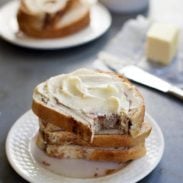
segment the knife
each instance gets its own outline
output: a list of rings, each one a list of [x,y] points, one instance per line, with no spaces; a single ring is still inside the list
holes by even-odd
[[[183,90],[161,79],[149,73],[138,67],[134,65],[130,65],[126,66],[119,70],[115,68],[109,62],[105,62],[105,60],[103,60],[104,65],[108,67],[111,70],[119,74],[125,75],[124,76],[128,79],[148,87],[153,88],[162,92],[167,93],[179,98],[179,99],[183,100]]]

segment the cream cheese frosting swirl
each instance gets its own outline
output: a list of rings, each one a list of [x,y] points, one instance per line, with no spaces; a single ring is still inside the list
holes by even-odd
[[[67,4],[67,2],[70,0],[23,0],[24,5],[32,12],[35,13],[54,13],[63,9],[64,9]]]
[[[71,109],[82,112],[86,113],[103,114],[120,114],[121,110],[127,113],[130,109],[137,107],[141,102],[141,98],[135,95],[135,91],[133,93],[134,87],[125,82],[121,82],[121,79],[112,74],[102,73],[93,70],[85,69],[80,69],[69,74],[65,74],[53,77],[46,81],[43,88],[40,86],[35,90],[43,96],[47,95],[46,97],[52,100],[56,100],[59,103]]]

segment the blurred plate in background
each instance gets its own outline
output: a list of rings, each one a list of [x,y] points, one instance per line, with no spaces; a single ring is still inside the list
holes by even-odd
[[[0,33],[1,37],[7,41],[16,45],[29,48],[40,49],[51,49],[68,48],[84,44],[96,39],[101,36],[108,30],[111,25],[111,20],[112,22],[111,16],[108,10],[102,5],[98,3],[92,5],[91,10],[91,21],[89,26],[83,30],[77,33],[70,36],[64,38],[50,39],[37,39],[28,37],[21,33],[19,31],[18,22],[17,24],[16,16],[19,5],[19,1],[13,1],[4,5],[0,10]]]

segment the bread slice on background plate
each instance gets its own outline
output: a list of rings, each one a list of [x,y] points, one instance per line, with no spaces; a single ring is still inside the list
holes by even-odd
[[[144,120],[145,107],[143,98],[137,89],[126,79],[116,74],[86,69],[80,69],[68,74],[64,74],[53,77],[46,81],[40,84],[34,89],[32,109],[35,114],[44,121],[51,123],[61,128],[65,131],[72,132],[85,141],[92,142],[95,134],[125,134],[135,137],[139,134]]]
[[[89,25],[90,21],[90,5],[87,1],[81,0],[21,0],[20,6],[17,15],[17,19],[20,30],[27,35],[31,37],[40,38],[53,38],[64,37],[77,32],[83,29]]]
[[[39,147],[46,152],[47,155],[53,157],[61,159],[82,159],[96,161],[118,162],[120,163],[125,162],[139,158],[145,155],[146,153],[146,149],[144,143],[142,143],[133,147],[127,148],[129,147],[113,147],[109,148],[99,147],[93,147],[74,145],[52,145],[45,143],[43,138],[42,138],[41,134],[38,134],[37,142],[36,142],[38,146]]]
[[[125,134],[124,135],[118,134],[101,134],[99,135],[95,134],[92,143],[89,143],[80,138],[78,138],[78,136],[73,133],[67,131],[63,131],[62,129],[57,126],[56,126],[51,123],[47,123],[40,120],[40,129],[39,133],[41,133],[45,142],[52,145],[79,145],[83,146],[100,147],[132,147],[140,144],[145,143],[145,140],[149,135],[151,131],[151,126],[148,122],[144,122],[138,135],[135,137]]]

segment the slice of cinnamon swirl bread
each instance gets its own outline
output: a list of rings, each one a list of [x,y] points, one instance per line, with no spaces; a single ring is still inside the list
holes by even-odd
[[[37,86],[34,91],[33,96],[33,102],[32,109],[37,116],[43,120],[62,128],[66,131],[73,132],[84,140],[91,143],[95,134],[127,134],[133,137],[137,136],[141,129],[144,118],[145,107],[143,98],[137,89],[126,79],[113,73],[108,73],[86,69],[80,69],[68,74],[64,74],[53,77]]]
[[[132,160],[134,160],[143,156],[146,154],[146,149],[144,143],[142,143],[132,147],[112,147],[108,148],[104,147],[90,147],[88,146],[70,145],[65,144],[61,145],[53,145],[46,142],[44,140],[40,133],[39,135],[38,133],[37,141],[36,142],[39,148],[41,149],[49,156],[61,159],[81,159],[97,161],[102,161],[117,162],[121,163],[122,162],[126,162]]]
[[[61,128],[52,124],[53,123],[48,123],[40,119],[39,122],[40,125],[39,132],[42,136],[44,140],[47,144],[54,145],[76,145],[94,147],[131,147],[144,143],[146,138],[148,137],[151,131],[151,126],[148,122],[144,122],[141,127],[140,131],[136,137],[132,137],[131,135],[126,134],[120,135],[122,134],[95,134],[93,140],[93,142],[87,142],[82,139],[73,133],[71,132],[65,131]]]
[[[89,25],[90,21],[90,5],[84,0],[21,0],[20,6],[17,15],[17,19],[20,30],[27,35],[31,37],[40,38],[52,38],[63,37],[77,32]]]

